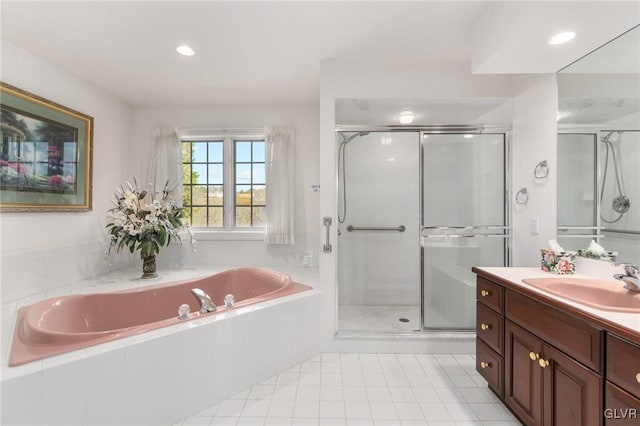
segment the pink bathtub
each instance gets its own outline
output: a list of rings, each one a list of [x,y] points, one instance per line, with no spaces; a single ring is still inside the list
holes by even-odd
[[[9,362],[9,366],[15,366],[47,357],[198,318],[218,314],[227,310],[289,295],[311,289],[311,287],[292,281],[288,275],[272,270],[260,268],[240,268],[197,279],[118,292],[74,295],[52,298],[21,308],[18,312]],[[199,303],[190,291],[194,288],[200,288],[208,294],[217,306],[215,313],[199,314]],[[178,306],[185,303],[189,304],[192,312],[191,318],[186,320],[178,319]],[[226,294],[234,294],[235,304],[233,308],[226,308],[223,301]]]

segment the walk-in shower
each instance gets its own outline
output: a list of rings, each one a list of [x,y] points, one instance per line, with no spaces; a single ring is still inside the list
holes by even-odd
[[[475,325],[475,279],[470,268],[475,265],[508,266],[509,230],[507,200],[508,145],[506,131],[475,127],[420,127],[414,130],[358,129],[338,131],[336,140],[338,155],[338,332],[402,333],[429,330],[472,330]]]

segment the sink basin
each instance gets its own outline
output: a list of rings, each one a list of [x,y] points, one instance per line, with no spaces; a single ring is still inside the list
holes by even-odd
[[[603,310],[621,312],[640,313],[640,293],[626,290],[620,285],[613,283],[600,280],[562,277],[563,278],[531,278],[523,279],[524,282],[549,293],[583,304]]]

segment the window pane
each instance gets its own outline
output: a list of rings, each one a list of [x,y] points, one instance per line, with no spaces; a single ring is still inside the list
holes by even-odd
[[[183,205],[185,206],[189,206],[192,204],[191,201],[191,186],[189,186],[185,185],[184,187],[183,185]]]
[[[236,185],[236,205],[251,205],[251,185]]]
[[[253,183],[258,183],[263,184],[266,182],[265,177],[265,165],[263,164],[253,164]]]
[[[253,186],[253,204],[258,205],[265,205],[266,203],[266,190],[264,185],[257,185]]]
[[[253,207],[253,226],[256,226],[263,227],[265,223],[264,211],[265,207]]]
[[[199,162],[203,163],[207,161],[207,142],[193,142],[192,145],[192,156],[191,158],[193,162]]]
[[[66,142],[64,143],[63,154],[63,160],[67,162],[75,162],[76,160],[76,151],[77,143],[75,142]]]
[[[208,226],[211,227],[223,227],[223,208],[221,207],[213,207],[209,208],[209,222]]]
[[[236,227],[251,227],[251,207],[236,207]]]
[[[191,159],[191,143],[189,142],[182,142],[182,162],[184,163],[193,161]]]
[[[223,204],[223,186],[221,185],[218,185],[214,186],[209,186],[209,193],[208,191],[209,199],[209,205],[222,206]]]
[[[191,170],[191,165],[189,164],[183,164],[183,168],[182,183],[192,183],[191,177],[192,179]],[[196,181],[192,182],[195,183],[195,182]]]
[[[206,206],[207,202],[207,187],[204,185],[194,185],[192,188],[193,194],[193,200],[192,205],[195,205]]]
[[[247,183],[251,183],[251,164],[236,164],[236,183],[239,184]]]
[[[209,184],[223,184],[223,164],[209,164],[208,167],[209,172],[208,181]]]
[[[265,160],[265,143],[263,142],[253,142],[253,162],[264,162]]]
[[[236,155],[235,162],[251,162],[251,142],[241,142],[237,141],[235,145],[236,145]]]
[[[192,215],[191,208],[185,206],[184,212],[183,221],[185,224],[191,224],[191,219]]]
[[[191,178],[193,183],[206,184],[207,180],[207,164],[192,164],[192,174]]]
[[[196,207],[192,209],[192,216],[191,225],[197,227],[207,227],[207,207]]]
[[[208,162],[216,162],[223,163],[223,142],[210,142],[209,145]]]

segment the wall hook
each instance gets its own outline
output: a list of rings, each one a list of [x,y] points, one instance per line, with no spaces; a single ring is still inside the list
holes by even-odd
[[[547,160],[542,160],[535,166],[534,171],[534,177],[537,179],[542,179],[546,178],[549,174],[549,168],[547,162]]]
[[[515,199],[516,203],[522,205],[527,204],[529,199],[529,195],[526,187],[522,187],[516,194]]]

